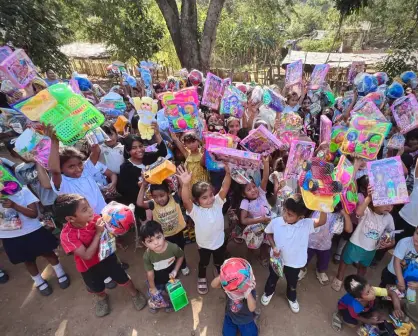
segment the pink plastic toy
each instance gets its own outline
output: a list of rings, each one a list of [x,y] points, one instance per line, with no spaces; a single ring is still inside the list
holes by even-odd
[[[391,108],[393,115],[401,133],[404,134],[418,127],[418,103],[416,98],[414,94],[409,94],[409,95],[398,98],[393,104]]]
[[[370,162],[367,163],[369,182],[373,189],[372,198],[374,206],[409,203],[409,197],[404,176],[401,160],[399,156],[389,158]]]
[[[206,78],[205,85],[202,98],[202,104],[212,109],[217,110],[219,109],[220,99],[222,95],[223,87],[223,83],[222,79],[211,73],[208,73]]]
[[[291,86],[302,82],[303,68],[303,64],[302,60],[299,60],[294,62],[287,65],[286,72],[286,77],[285,82],[287,86]]]
[[[351,112],[351,116],[357,115],[358,114],[363,115],[369,118],[378,120],[387,121],[387,119],[372,100],[367,99],[363,99],[363,100],[359,102],[356,104]]]
[[[357,75],[357,74],[361,73],[365,71],[365,62],[363,61],[353,61],[349,69],[347,78],[348,84],[353,84],[354,80],[354,79]]]
[[[404,146],[405,142],[405,138],[402,134],[398,133],[395,133],[389,140],[387,146],[388,148],[397,149],[402,149]]]
[[[250,131],[250,134],[240,142],[241,146],[252,152],[258,153],[266,155],[270,154],[275,151],[283,147],[283,145],[281,141],[269,131],[265,127],[264,125],[260,125],[257,129]]]
[[[215,161],[227,163],[240,167],[251,169],[256,169],[260,168],[261,158],[260,154],[230,148],[211,146],[209,146],[208,151],[212,157]]]
[[[331,135],[332,123],[327,116],[323,115],[321,115],[320,120],[320,138],[319,142],[321,143],[326,142],[330,142],[331,138]]]
[[[0,63],[0,69],[4,74],[5,77],[10,80],[15,87],[22,88],[26,87],[30,82],[37,75],[36,68],[30,59],[22,49],[16,49],[15,51]]]
[[[309,88],[312,90],[318,90],[322,85],[329,70],[330,66],[329,64],[316,64],[311,76]]]
[[[315,147],[315,143],[306,141],[294,140],[291,143],[286,167],[284,177],[287,178],[298,178],[300,173],[302,172],[302,168],[303,162],[310,159],[313,155]]]

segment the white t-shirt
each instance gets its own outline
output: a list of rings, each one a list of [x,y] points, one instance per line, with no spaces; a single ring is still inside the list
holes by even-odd
[[[415,249],[413,241],[413,237],[408,237],[402,239],[398,242],[394,251],[394,253],[390,262],[387,267],[390,272],[395,275],[394,264],[394,257],[396,257],[402,261],[403,259],[408,264],[412,261],[416,262],[415,261],[418,257],[418,251]]]
[[[100,155],[99,161],[105,165],[108,169],[114,173],[119,174],[120,172],[120,166],[124,163],[124,159],[123,155],[124,151],[124,147],[122,144],[118,143],[112,148],[104,144],[100,145],[101,152]]]
[[[0,238],[13,238],[23,236],[28,234],[37,230],[42,226],[38,218],[31,218],[27,217],[21,213],[18,212],[18,215],[22,223],[22,227],[20,230],[4,231],[0,231]],[[21,191],[12,196],[8,196],[8,198],[17,204],[26,207],[30,204],[39,202],[38,198],[26,187],[23,187]]]
[[[386,231],[390,232],[395,230],[394,222],[391,214],[379,215],[374,212],[369,209],[371,208],[366,208],[364,215],[360,218],[359,223],[350,239],[352,243],[368,251],[372,251],[376,250],[379,241],[383,233]]]
[[[410,202],[404,205],[404,207],[400,210],[399,215],[409,224],[414,227],[417,227],[418,223],[418,180],[417,176],[414,176],[414,184],[412,192],[410,196]],[[415,175],[415,171],[414,169],[414,173]]]
[[[247,211],[249,215],[249,218],[260,218],[266,216],[271,216],[271,212],[269,204],[266,198],[266,193],[263,189],[259,187],[258,189],[259,191],[259,197],[254,200],[243,199],[240,205],[240,209]]]
[[[315,232],[314,224],[314,220],[310,218],[301,219],[294,224],[288,224],[284,222],[283,217],[277,217],[270,222],[265,229],[265,233],[269,234],[273,234],[274,241],[277,249],[280,250],[282,260],[285,266],[296,268],[300,268],[305,266],[307,262],[307,255],[309,236],[311,233]],[[271,250],[271,255],[273,254],[273,250]]]
[[[194,204],[191,212],[187,214],[191,217],[195,224],[195,230],[196,240],[199,247],[211,250],[216,250],[224,244],[224,217],[222,211],[222,207],[226,200],[222,200],[218,194],[215,198],[215,202],[211,208],[204,208]]]
[[[74,178],[68,177],[62,174],[62,179],[60,187],[56,188],[52,180],[51,179],[51,184],[54,191],[59,195],[63,194],[72,193],[78,194],[86,198],[90,205],[93,209],[95,214],[100,214],[102,210],[106,204],[102,194],[93,176],[98,172],[97,170],[90,160],[84,161],[84,169],[82,174],[80,178]]]

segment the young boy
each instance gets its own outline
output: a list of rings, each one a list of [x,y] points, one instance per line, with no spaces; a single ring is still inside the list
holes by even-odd
[[[147,279],[151,298],[149,302],[149,307],[151,312],[156,312],[157,307],[158,308],[166,307],[166,311],[172,311],[171,307],[164,304],[156,304],[156,297],[160,291],[165,291],[165,286],[169,281],[171,279],[175,279],[182,264],[184,257],[184,252],[175,244],[165,240],[162,227],[157,221],[149,221],[141,227],[139,235],[142,241],[147,248],[143,256],[145,269],[147,273]]]
[[[107,167],[111,171],[116,174],[120,174],[120,167],[125,160],[123,155],[124,151],[124,146],[118,140],[118,134],[113,124],[106,122],[102,127],[103,131],[109,136],[110,140],[105,142],[104,144],[100,145],[100,156],[99,161]]]
[[[362,277],[358,275],[350,275],[345,278],[344,283],[344,287],[347,292],[338,302],[338,313],[334,313],[332,325],[335,331],[340,331],[341,330],[343,322],[350,327],[354,327],[361,323],[372,325],[377,325],[383,322],[385,318],[384,314],[376,310],[375,303],[375,297],[381,297],[388,296],[391,298],[394,308],[393,315],[397,318],[402,319],[404,315],[401,309],[400,301],[396,293],[390,290],[378,287],[373,287]]]
[[[61,233],[61,245],[66,253],[73,253],[77,269],[81,274],[89,292],[95,294],[97,299],[96,306],[96,316],[102,317],[110,313],[110,309],[108,301],[108,297],[105,291],[105,286],[104,281],[107,277],[111,277],[116,283],[126,288],[132,298],[133,304],[136,310],[140,310],[146,306],[146,299],[142,293],[136,289],[133,283],[118,262],[115,253],[100,262],[98,253],[99,249],[100,238],[104,228],[103,221],[99,215],[95,214],[93,210],[86,199],[80,195],[76,194],[62,194],[57,197],[54,206],[56,214],[60,218],[65,219],[66,223]]]

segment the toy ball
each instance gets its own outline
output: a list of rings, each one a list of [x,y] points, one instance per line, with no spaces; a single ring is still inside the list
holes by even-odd
[[[251,266],[247,260],[240,258],[230,258],[225,261],[221,267],[220,272],[220,276],[221,284],[223,288],[226,292],[233,292],[237,294],[239,293],[244,294],[253,284],[254,278]]]
[[[359,73],[354,80],[354,85],[355,85],[357,89],[359,94],[363,96],[369,94],[367,93],[373,92],[377,90],[378,84],[377,79],[373,76],[366,73]]]
[[[203,81],[203,74],[199,71],[195,69],[189,73],[188,78],[193,86],[197,86],[201,84]]]
[[[374,74],[374,76],[377,80],[378,84],[378,86],[386,84],[388,82],[389,78],[386,72],[378,72]]]
[[[413,80],[415,79],[415,80],[417,79],[417,75],[412,71],[404,71],[400,76],[401,79],[403,83],[408,84]]]
[[[129,231],[135,224],[135,220],[134,211],[128,206],[113,201],[105,206],[102,211],[102,217],[106,224],[106,227],[109,232],[117,236],[122,235]]]
[[[403,96],[404,95],[404,91],[403,87],[400,83],[396,82],[394,82],[387,88],[386,92],[386,96],[391,99],[397,99]]]
[[[243,84],[239,84],[238,86],[237,84],[237,88],[242,92],[246,94],[248,90],[248,89],[247,85]]]

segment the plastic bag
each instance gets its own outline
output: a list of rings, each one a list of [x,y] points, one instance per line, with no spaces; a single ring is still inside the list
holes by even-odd
[[[248,248],[251,249],[256,249],[260,248],[265,236],[264,232],[265,226],[262,224],[256,224],[252,225],[247,225],[243,232],[243,237],[246,242]]]
[[[281,258],[279,257],[277,258],[273,256],[271,256],[270,261],[270,265],[277,276],[282,277],[283,277],[283,262]]]
[[[101,261],[108,257],[116,252],[116,239],[114,235],[110,233],[107,229],[105,229],[102,234],[100,238],[99,249],[99,257],[100,261]]]
[[[22,223],[16,210],[9,208],[5,208],[3,207],[1,201],[0,204],[0,231],[7,231],[18,230],[22,228]]]

